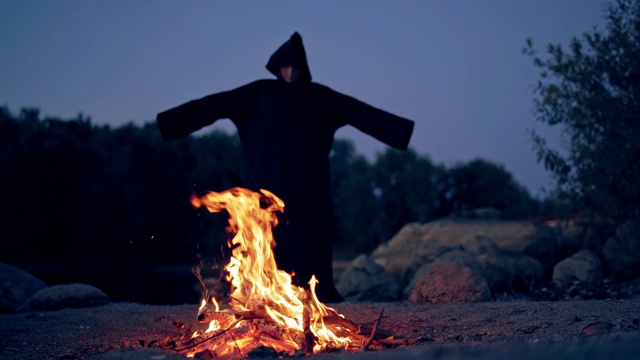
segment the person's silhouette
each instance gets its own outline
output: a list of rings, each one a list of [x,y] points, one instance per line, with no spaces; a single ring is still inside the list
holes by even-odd
[[[312,81],[301,36],[296,31],[270,58],[266,67],[278,79],[274,80],[259,80],[229,91],[217,93],[181,105],[157,114],[157,123],[164,140],[179,139],[222,118],[230,118],[237,128],[242,146],[246,186],[255,190],[262,188],[271,191],[285,202],[285,219],[274,231],[276,243],[275,256],[279,268],[294,274],[294,283],[305,286],[313,274],[319,280],[315,291],[322,302],[338,302],[344,300],[334,287],[332,263],[331,214],[329,158],[335,131],[345,125],[350,125],[392,147],[406,149],[413,130],[414,122],[378,109]]]

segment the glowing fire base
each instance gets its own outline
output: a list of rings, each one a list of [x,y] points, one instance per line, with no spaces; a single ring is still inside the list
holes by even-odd
[[[357,334],[358,326],[346,320],[333,309],[321,303],[315,295],[316,279],[312,278],[309,290],[293,285],[291,275],[277,268],[272,248],[275,244],[271,230],[278,224],[276,213],[284,211],[284,202],[264,189],[258,193],[242,188],[233,188],[220,193],[210,192],[201,197],[193,196],[190,202],[197,208],[204,206],[211,212],[228,211],[230,218],[227,230],[233,237],[228,244],[232,250],[232,256],[225,269],[228,274],[226,280],[231,283],[231,295],[225,310],[221,310],[217,299],[205,295],[199,311],[199,320],[209,322],[209,328],[203,333],[194,333],[191,338],[178,343],[174,350],[191,356],[203,351],[209,351],[216,357],[243,357],[253,350],[262,347],[269,347],[282,354],[293,355],[300,351],[307,353],[317,353],[329,348],[361,348],[368,338]]]

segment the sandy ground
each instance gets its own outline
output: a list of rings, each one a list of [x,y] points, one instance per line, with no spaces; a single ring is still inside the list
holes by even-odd
[[[329,358],[366,359],[423,358],[441,359],[460,358],[488,359],[541,358],[637,359],[640,353],[640,298],[631,300],[538,302],[518,301],[491,302],[468,304],[425,304],[417,305],[406,302],[380,303],[341,303],[333,306],[353,322],[364,323],[374,321],[383,307],[385,315],[381,325],[397,336],[407,338],[423,338],[420,342],[406,347],[357,354],[343,353],[322,355]],[[202,327],[196,320],[197,305],[154,306],[132,303],[113,303],[102,307],[30,313],[6,314],[0,315],[0,359],[142,359],[178,359],[183,358],[148,347],[175,333],[174,319],[196,327]]]

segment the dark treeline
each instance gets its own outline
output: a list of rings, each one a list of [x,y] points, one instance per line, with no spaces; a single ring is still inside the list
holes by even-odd
[[[93,125],[89,119],[80,115],[73,119],[42,118],[36,109],[24,109],[15,116],[6,107],[0,109],[0,262],[30,267],[64,264],[72,269],[157,267],[179,264],[196,264],[200,253],[217,253],[226,239],[223,231],[225,219],[192,208],[188,200],[193,192],[220,191],[235,186],[242,186],[241,152],[237,136],[215,131],[205,135],[172,142],[163,142],[154,123],[141,126],[131,124],[115,128]],[[435,164],[411,150],[403,152],[390,149],[379,155],[372,163],[356,152],[352,142],[337,139],[331,156],[333,195],[335,206],[334,240],[365,251],[388,239],[406,223],[419,221],[423,222],[479,207],[495,207],[511,218],[532,216],[538,212],[539,204],[500,166],[480,159],[450,167]]]
[[[527,190],[515,182],[512,176],[502,166],[480,159],[447,167],[433,163],[428,157],[419,155],[411,149],[404,151],[389,149],[378,155],[373,163],[369,163],[365,157],[356,153],[352,142],[338,139],[334,144],[331,156],[333,199],[335,205],[336,229],[335,240],[351,243],[361,250],[369,250],[389,239],[406,224],[412,222],[425,222],[439,218],[467,213],[471,210],[488,207],[500,210],[506,218],[528,218],[539,214],[541,204],[530,196]]]

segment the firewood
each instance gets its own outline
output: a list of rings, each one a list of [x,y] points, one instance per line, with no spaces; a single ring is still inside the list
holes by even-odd
[[[246,333],[249,327],[245,326],[238,328],[232,328],[239,323],[239,320],[227,327],[227,328],[211,333],[206,333],[197,338],[187,340],[183,342],[173,350],[177,352],[182,353],[189,352],[191,349],[196,348],[202,344],[206,343],[215,342],[220,339],[221,335],[223,335],[228,332],[233,331],[237,333],[242,332]]]
[[[236,312],[230,309],[219,311],[218,312],[210,310],[206,310],[199,313],[197,318],[199,322],[204,323],[208,323],[214,320],[221,322],[226,322],[230,319],[234,319],[236,316]]]
[[[326,325],[330,325],[329,324],[343,327],[353,332],[363,335],[370,335],[373,330],[373,326],[369,323],[360,325],[347,319],[341,317],[335,314],[331,314],[322,318]],[[393,335],[393,331],[383,328],[379,327],[377,331],[376,338],[385,338]]]
[[[268,334],[264,333],[259,335],[260,342],[265,344],[267,346],[273,347],[276,351],[281,352],[285,352],[291,354],[295,353],[297,347],[288,342],[283,339],[279,338],[274,338]]]
[[[309,300],[312,297],[308,290],[305,291],[305,296],[303,300],[305,304],[303,311],[303,318],[304,340],[304,350],[306,355],[310,355],[313,354],[313,349],[316,343],[317,338],[316,337],[311,330],[311,319],[308,308]]]
[[[383,328],[379,326],[378,326],[376,330],[375,331],[375,337],[376,339],[389,337],[393,335],[393,332],[391,330]],[[371,335],[374,331],[374,326],[373,326],[369,324],[360,325],[356,332],[363,335]]]
[[[389,338],[385,339],[377,339],[378,342],[384,345],[391,346],[408,345],[415,344],[420,339],[410,339],[392,338]]]
[[[379,326],[381,320],[384,312],[384,311],[383,307],[380,311],[379,316],[372,330],[371,335],[370,337],[361,350],[362,351],[366,351],[372,344],[376,336]]]
[[[230,308],[218,312],[205,309],[198,315],[201,322],[216,320],[223,326],[220,330],[203,334],[195,338],[181,337],[165,346],[181,354],[196,353],[209,350],[217,357],[232,358],[241,358],[245,356],[251,351],[261,346],[269,347],[280,353],[289,355],[302,354],[311,355],[318,341],[312,330],[312,322],[307,295],[303,299],[305,306],[302,314],[303,318],[303,331],[281,327],[272,320],[265,308],[269,304],[260,304],[253,306],[252,310],[240,311]],[[392,332],[380,326],[385,310],[381,309],[378,318],[370,323],[359,324],[344,318],[335,313],[331,313],[323,318],[324,325],[338,337],[347,337],[352,340],[351,344],[347,347],[347,351],[354,351],[381,350],[387,347],[408,345],[416,343],[420,339],[401,339],[392,337]],[[337,349],[340,345],[330,343],[325,345],[321,352],[328,352]]]
[[[341,326],[351,331],[357,331],[359,326],[355,323],[351,321],[339,316],[336,314],[331,314],[322,318],[325,324],[327,324]]]

